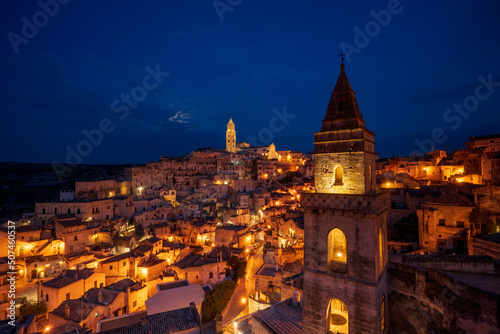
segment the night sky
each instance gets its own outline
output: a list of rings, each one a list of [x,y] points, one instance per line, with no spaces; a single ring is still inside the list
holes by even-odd
[[[375,133],[376,149],[381,157],[409,154],[421,149],[415,141],[424,140],[424,148],[455,149],[464,146],[470,136],[500,133],[500,2],[496,1],[368,1],[251,1],[247,0],[187,1],[64,1],[55,8],[54,0],[30,1],[9,0],[4,2],[0,18],[0,56],[2,116],[0,161],[66,163],[68,149],[81,152],[79,163],[145,163],[166,156],[182,155],[200,147],[224,148],[226,124],[231,115],[236,125],[237,140],[263,145],[274,142],[278,150],[292,149],[308,152],[313,150],[313,133],[319,131],[330,96],[338,78],[341,48],[346,54],[346,70],[368,128]],[[469,110],[453,111],[453,104],[465,104]],[[44,1],[51,16],[41,13]],[[85,134],[94,138],[89,148]]]

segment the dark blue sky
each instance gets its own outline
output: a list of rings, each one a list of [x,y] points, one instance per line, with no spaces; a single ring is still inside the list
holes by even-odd
[[[219,0],[217,12],[213,1],[64,1],[52,17],[39,13],[43,7],[34,1],[7,0],[0,15],[1,51],[0,55],[2,118],[0,161],[41,162],[66,162],[67,148],[82,150],[80,163],[142,163],[159,159],[160,155],[181,155],[199,147],[224,148],[226,123],[231,115],[235,121],[238,141],[248,141],[249,136],[255,136],[259,144],[266,144],[270,134],[278,149],[313,150],[313,133],[318,131],[339,72],[341,43],[349,55],[346,69],[368,128],[376,134],[376,148],[381,157],[404,155],[419,149],[415,141],[432,138],[433,129],[443,129],[434,148],[463,148],[469,136],[500,133],[500,40],[499,1],[402,1],[397,6],[394,1],[277,1]],[[119,99],[133,91],[148,95],[127,113],[113,111],[111,104],[118,99],[115,109],[126,105]],[[160,71],[169,73],[158,86],[147,91],[141,88],[149,67],[155,69],[158,64]],[[89,148],[80,143],[87,139],[82,132],[97,128],[104,118],[108,131]],[[268,130],[277,109],[282,114],[285,107],[288,114],[297,115],[283,127],[274,126],[274,133]],[[454,105],[465,101],[472,111],[446,112]],[[494,83],[479,89],[480,99],[475,96],[480,76]],[[394,13],[379,17],[383,24],[377,23],[371,11],[388,13],[388,7]],[[36,33],[23,26],[35,21],[40,25]],[[360,30],[368,35],[369,41],[358,36]]]

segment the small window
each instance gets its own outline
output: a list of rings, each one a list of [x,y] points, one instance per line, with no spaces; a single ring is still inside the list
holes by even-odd
[[[80,214],[81,212],[79,207],[77,210],[77,214]]]
[[[126,266],[126,261],[124,261],[123,264],[123,266]]]
[[[66,300],[69,300],[70,298],[70,293],[67,293],[66,296]]]
[[[213,272],[210,272],[209,274],[209,278],[213,278]]]
[[[110,265],[109,268],[111,270],[113,270],[113,265]]]
[[[78,236],[74,236],[74,241],[77,241],[78,240]]]
[[[94,288],[97,288],[97,280],[95,280],[94,283]]]
[[[464,228],[465,224],[464,225],[464,221],[457,221],[457,227]]]
[[[439,219],[438,226],[445,226],[445,219]]]
[[[43,208],[42,210],[42,214],[45,214],[45,209]]]
[[[58,213],[58,209],[56,208],[54,208],[54,213],[57,214]]]
[[[381,326],[382,332],[384,331],[386,326],[385,317],[385,295],[382,295],[381,310]]]
[[[343,183],[342,179],[343,177],[343,173],[342,168],[340,165],[335,167],[334,180],[334,185],[342,185]]]
[[[71,209],[68,209],[67,212],[69,215],[71,213]]]
[[[46,294],[46,298],[45,298],[48,303],[49,300],[49,296],[50,295]]]
[[[134,309],[137,305],[137,301],[134,301],[133,304]]]

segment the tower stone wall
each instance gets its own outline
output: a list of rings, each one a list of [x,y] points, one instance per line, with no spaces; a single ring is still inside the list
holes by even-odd
[[[390,205],[389,193],[377,193],[375,181],[375,149],[374,134],[367,129],[342,63],[341,72],[327,108],[321,131],[315,134],[315,192],[303,194],[301,202],[305,218],[303,328],[303,333],[356,333],[381,334],[387,332],[386,318],[387,298],[387,235],[386,212]]]
[[[236,140],[236,136],[235,125],[231,117],[227,125],[226,138],[226,151],[232,153],[236,153],[237,151]]]

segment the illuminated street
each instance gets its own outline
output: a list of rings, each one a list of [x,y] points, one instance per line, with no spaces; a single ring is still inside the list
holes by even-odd
[[[227,324],[238,317],[247,314],[248,310],[247,306],[247,302],[243,303],[241,298],[247,298],[254,292],[255,282],[254,275],[255,273],[263,263],[262,248],[259,248],[257,252],[250,254],[248,262],[245,277],[240,280],[236,289],[230,301],[222,313],[223,317],[223,325]]]

